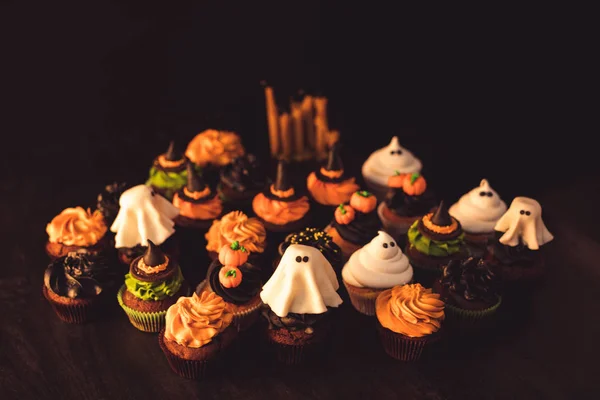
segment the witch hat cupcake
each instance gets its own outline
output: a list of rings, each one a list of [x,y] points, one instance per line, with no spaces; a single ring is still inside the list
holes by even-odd
[[[213,222],[212,221],[221,215],[223,208],[221,200],[215,192],[213,192],[200,175],[196,173],[192,164],[188,162],[187,167],[187,185],[174,194],[173,205],[179,209],[180,215],[175,219],[175,223],[180,226],[207,230]]]
[[[263,223],[266,229],[273,232],[291,232],[299,229],[307,224],[308,212],[310,207],[309,202],[307,197],[298,195],[291,183],[285,161],[280,160],[277,167],[277,173],[275,181],[268,189],[263,192],[256,195],[252,202],[253,210]]]
[[[171,200],[175,192],[186,185],[187,170],[186,165],[188,161],[186,157],[180,152],[177,149],[174,141],[170,141],[167,152],[156,157],[150,170],[149,178],[146,183],[162,195]]]

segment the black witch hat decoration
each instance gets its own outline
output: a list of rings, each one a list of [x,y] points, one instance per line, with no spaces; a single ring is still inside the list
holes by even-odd
[[[206,186],[205,182],[203,181],[202,177],[197,174],[192,163],[188,163],[186,167],[187,169],[187,186],[188,191],[193,192],[200,192],[204,190]]]
[[[325,169],[331,171],[339,171],[343,170],[343,164],[340,155],[340,148],[341,144],[338,140],[331,148],[329,152],[327,165],[326,165]]]
[[[166,258],[165,254],[161,251],[159,247],[154,244],[151,240],[148,240],[148,247],[143,257],[144,263],[148,266],[157,266],[166,262]]]
[[[452,219],[449,213],[447,208],[442,200],[440,204],[431,219],[432,223],[438,226],[450,226],[452,223]]]
[[[286,191],[292,187],[290,183],[289,178],[287,171],[287,163],[283,160],[278,161],[277,169],[276,180],[274,184],[274,189],[280,191]]]
[[[181,154],[179,154],[176,150],[174,141],[171,141],[168,148],[167,152],[165,154],[165,159],[168,161],[177,161],[181,159]]]

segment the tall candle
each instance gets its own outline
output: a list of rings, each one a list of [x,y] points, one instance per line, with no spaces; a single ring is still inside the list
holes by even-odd
[[[305,153],[304,140],[303,118],[301,104],[300,102],[291,102],[291,111],[292,123],[294,142],[294,155],[296,159],[302,159]]]
[[[316,111],[315,123],[316,129],[316,152],[318,158],[325,158],[327,154],[326,134],[330,130],[328,129],[327,114],[327,98],[323,97],[317,97],[314,99],[314,103]]]
[[[313,100],[313,96],[306,95],[303,100],[301,106],[303,119],[303,123],[306,134],[306,146],[310,148],[311,150],[316,148],[316,136],[314,121]]]
[[[280,127],[282,148],[283,158],[288,161],[291,159],[292,151],[292,142],[290,120],[290,115],[287,113],[282,113],[279,117],[279,123]]]
[[[271,154],[275,158],[280,152],[279,125],[277,106],[275,102],[273,90],[270,86],[265,86],[266,109],[268,124]]]

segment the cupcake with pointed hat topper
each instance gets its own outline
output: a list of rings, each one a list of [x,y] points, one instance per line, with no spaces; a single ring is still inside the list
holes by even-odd
[[[408,260],[392,237],[384,231],[379,231],[376,237],[353,254],[342,270],[342,279],[355,309],[363,314],[371,316],[375,315],[375,302],[377,297],[381,292],[394,286],[403,285],[412,281],[413,270]]]
[[[398,137],[394,136],[388,145],[372,153],[364,163],[362,167],[362,174],[369,189],[375,193],[378,198],[383,198],[388,190],[388,178],[397,172],[401,174],[421,173],[422,165],[421,161],[417,158],[408,150],[400,145]]]
[[[171,141],[166,153],[160,154],[154,161],[149,173],[149,177],[146,184],[154,189],[158,193],[170,200],[173,198],[174,193],[186,185],[187,179],[187,170],[186,165],[188,161],[187,157],[177,150],[175,146],[175,142]]]
[[[415,280],[429,286],[441,273],[441,267],[453,259],[459,259],[466,256],[466,248],[464,244],[464,235],[459,221],[450,215],[443,201],[441,201],[435,212],[429,213],[413,224],[407,233],[408,243],[405,251],[415,270]]]
[[[212,221],[221,216],[223,209],[221,200],[216,193],[214,193],[199,174],[194,169],[193,165],[188,163],[187,168],[187,185],[174,194],[173,205],[179,209],[179,214],[175,219],[176,225],[204,230],[208,229],[212,223]]]
[[[147,332],[157,332],[164,327],[164,320],[167,308],[176,302],[179,297],[187,294],[189,287],[185,281],[178,263],[171,257],[161,251],[159,247],[149,240],[145,254],[131,261],[129,273],[125,275],[125,283],[118,292],[117,297],[119,303],[127,315],[133,326],[140,330]]]
[[[310,205],[307,197],[298,194],[296,190],[290,182],[285,161],[279,160],[277,168],[277,173],[275,182],[265,191],[256,195],[252,203],[253,209],[258,218],[260,218],[267,230],[274,232],[290,232],[305,226],[308,222]]]
[[[339,204],[334,211],[334,218],[330,224],[325,228],[325,231],[341,249],[343,254],[346,259],[350,257],[356,250],[365,245],[377,236],[378,232],[381,228],[381,222],[377,213],[377,199],[373,194],[367,191],[359,190],[352,194],[348,203]]]
[[[411,225],[417,220],[436,207],[435,197],[424,176],[417,172],[413,173],[401,173],[397,170],[393,175],[389,177],[387,182],[388,190],[384,201],[382,201],[378,208],[378,214],[386,230],[396,238],[406,234]]]
[[[307,179],[307,187],[313,199],[320,205],[333,207],[349,201],[352,194],[359,189],[354,177],[348,177],[345,172],[343,164],[340,155],[340,143],[338,140],[331,148],[328,155],[328,160],[326,164],[318,170],[310,173]]]
[[[482,179],[479,186],[465,194],[454,204],[449,208],[449,213],[459,221],[465,234],[465,241],[473,246],[485,248],[489,239],[494,237],[494,227],[501,216],[505,213],[507,206],[495,190],[491,187],[486,179]]]
[[[266,175],[263,166],[255,155],[251,154],[245,154],[234,158],[231,163],[223,167],[220,172],[220,178],[217,190],[221,199],[228,209],[241,210],[246,212],[250,212],[253,198],[267,186]]]
[[[536,200],[525,197],[516,197],[508,209],[495,225],[495,238],[491,240],[487,248],[486,258],[492,265],[504,281],[510,283],[535,281],[543,275],[544,267],[543,247],[554,239],[553,235],[547,229],[542,219],[542,207]]]

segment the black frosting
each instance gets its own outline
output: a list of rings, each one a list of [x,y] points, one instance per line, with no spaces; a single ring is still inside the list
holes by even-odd
[[[499,240],[504,234],[504,232],[495,231],[494,238],[491,242],[491,251],[493,255],[501,264],[508,265],[518,264],[525,267],[532,266],[536,263],[539,258],[539,250],[531,250],[520,240],[518,245],[514,246],[503,245]]]
[[[90,298],[99,295],[110,280],[110,275],[106,263],[99,259],[86,254],[73,252],[52,262],[45,271],[44,282],[47,287],[60,296],[67,297],[74,299],[81,298]]]
[[[107,226],[110,227],[114,221],[120,208],[119,201],[121,195],[129,186],[125,183],[115,183],[105,186],[104,190],[97,196],[97,208],[103,215]]]
[[[320,314],[304,314],[288,313],[288,315],[284,317],[279,317],[267,306],[265,306],[262,311],[262,315],[268,322],[268,328],[276,330],[279,329],[285,329],[292,331],[306,330],[308,328],[314,329],[325,317],[332,313],[334,309],[328,307],[327,312]]]
[[[391,211],[400,216],[411,217],[421,216],[427,214],[436,205],[434,193],[428,189],[420,195],[414,196],[407,195],[401,188],[390,188],[386,195],[385,201],[386,205]]]
[[[242,274],[242,280],[239,286],[232,288],[226,288],[222,286],[219,280],[219,271],[223,266],[217,258],[209,267],[207,274],[207,281],[210,286],[211,290],[221,297],[227,302],[238,305],[246,303],[256,296],[260,292],[262,285],[260,274],[260,270],[248,262],[238,267]]]
[[[354,220],[347,224],[340,224],[334,219],[331,224],[343,239],[357,245],[364,245],[371,241],[376,236],[381,228],[381,222],[376,210],[366,214],[358,211],[356,211]]]
[[[343,261],[341,250],[337,244],[333,242],[332,238],[323,231],[317,228],[309,227],[302,231],[287,236],[285,240],[278,249],[281,256],[291,244],[297,244],[309,246],[319,249],[332,266],[340,266]]]
[[[452,294],[460,297],[468,301],[482,301],[486,303],[495,303],[498,297],[496,277],[489,264],[480,258],[470,257],[464,260],[452,260],[446,265],[442,267],[442,276],[440,279],[441,286]]]
[[[239,192],[260,190],[264,188],[266,184],[266,176],[262,167],[255,156],[251,154],[247,154],[233,160],[231,164],[229,164],[223,168],[220,174],[221,182],[231,188]]]

